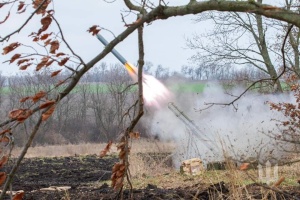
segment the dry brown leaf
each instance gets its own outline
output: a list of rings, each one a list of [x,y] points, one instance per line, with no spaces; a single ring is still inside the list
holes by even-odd
[[[52,21],[52,19],[50,15],[48,15],[46,16],[41,19],[41,23],[43,26],[44,27],[47,29],[51,23]]]
[[[47,101],[39,106],[40,109],[43,109],[48,107],[54,104],[55,104],[56,101],[54,100],[48,101],[50,100]]]
[[[31,98],[34,103],[38,101],[42,98],[46,96],[47,93],[45,91],[41,91],[37,93],[36,92],[35,96],[31,97]]]
[[[116,147],[117,147],[117,150],[124,149],[125,147],[125,142],[122,142],[118,143]]]
[[[19,44],[21,43],[16,42],[15,43],[11,43],[11,44],[3,48],[3,52],[2,55],[5,55],[14,50],[21,45]]]
[[[51,1],[52,0],[47,0],[42,6],[36,13],[37,14],[45,14],[47,8]],[[44,0],[35,0],[31,3],[33,3],[33,8],[36,9],[38,8],[43,1]]]
[[[12,119],[16,119],[18,116],[22,114],[24,110],[22,109],[16,109],[14,110],[13,110],[9,112],[9,116],[8,117]]]
[[[63,59],[58,63],[60,66],[66,65],[65,64],[69,59],[69,57],[67,57]]]
[[[5,172],[0,172],[0,185],[2,185],[5,181],[7,176]]]
[[[122,164],[123,163],[115,163],[115,164],[112,169],[112,172],[115,172],[119,170]]]
[[[50,25],[52,21],[52,19],[50,15],[47,15],[47,16],[41,19],[41,22],[42,26],[39,30],[37,34],[38,36],[43,32],[47,30]]]
[[[65,53],[61,52],[59,53],[58,54],[57,52],[56,57],[67,55]]]
[[[17,121],[22,122],[24,122],[28,117],[32,115],[32,111],[29,109],[23,109],[23,111],[17,118],[16,117]]]
[[[21,104],[22,103],[28,100],[29,99],[31,99],[31,97],[27,96],[29,97],[25,97],[20,100]]]
[[[12,57],[10,60],[10,63],[12,63],[17,59],[21,57],[21,54],[16,54],[13,56]]]
[[[100,153],[100,158],[101,158],[107,155],[107,154],[110,150],[112,145],[112,141],[109,141],[106,146]]]
[[[0,168],[1,168],[6,164],[8,160],[8,156],[3,156],[0,160]]]
[[[29,67],[28,66],[32,65],[32,63],[28,63],[28,64],[20,66],[19,69],[21,70],[25,70]]]
[[[54,61],[55,60],[52,60],[48,61],[45,65],[45,67],[47,67],[51,65]]]
[[[14,195],[12,200],[22,200],[24,196],[25,192],[24,194],[24,191],[20,192],[18,192]]]
[[[41,61],[36,67],[36,71],[39,71],[42,67],[46,66],[47,62],[48,62],[49,58],[50,57],[47,56],[43,57]]]
[[[55,109],[55,105],[52,105],[46,112],[42,114],[42,121],[46,121],[53,113]]]
[[[39,40],[39,37],[35,36],[37,37],[33,37],[33,41],[36,42],[40,41]]]
[[[25,6],[24,1],[20,1],[18,7],[17,11],[19,11],[20,12],[23,8]]]
[[[16,13],[20,14],[25,12],[26,10],[26,8],[24,8],[24,9]]]
[[[43,34],[40,38],[42,40],[44,40],[48,38],[52,33],[53,32],[47,34]]]
[[[90,33],[92,33],[93,36],[97,34],[98,34],[98,33],[100,30],[98,25],[95,25],[91,27],[88,29],[89,34]]]
[[[51,39],[49,39],[45,41],[44,44],[46,46],[50,44],[51,43]]]
[[[33,59],[20,59],[19,61],[18,59],[17,65],[19,65],[25,62],[27,62]]]
[[[125,164],[122,164],[119,169],[119,171],[120,171],[124,172],[126,167],[125,168]]]
[[[120,151],[119,155],[119,159],[123,160],[125,158],[126,152],[127,151],[122,150],[124,151]]]
[[[51,77],[57,76],[62,70],[59,70],[55,71],[51,73]]]
[[[1,20],[0,23],[0,24],[4,23],[9,17],[10,15],[10,11],[2,22]]]
[[[56,39],[55,41],[53,41],[49,44],[51,45],[50,49],[50,53],[54,54],[57,52],[55,51],[59,49],[59,43]]]
[[[121,188],[122,188],[123,184],[123,177],[118,177],[120,178],[116,178],[118,179],[116,180],[114,185],[114,189],[117,190]]]

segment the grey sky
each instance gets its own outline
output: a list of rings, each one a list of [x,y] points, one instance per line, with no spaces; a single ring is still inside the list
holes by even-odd
[[[58,20],[63,30],[64,35],[67,40],[76,53],[81,56],[87,62],[96,55],[103,49],[103,45],[86,30],[93,25],[98,25],[110,30],[116,35],[122,32],[125,28],[121,18],[121,11],[126,8],[123,2],[119,0],[113,3],[106,3],[102,0],[90,1],[72,0],[66,0],[62,1],[54,1],[54,8],[56,12],[55,16]],[[192,15],[184,17],[178,17],[166,20],[160,20],[145,26],[144,34],[145,50],[145,60],[150,61],[155,65],[161,64],[164,67],[168,67],[172,70],[180,70],[181,66],[188,63],[187,59],[191,56],[193,52],[185,48],[185,37],[189,36],[194,33],[199,33],[207,28],[199,24],[195,25],[192,19],[195,18]],[[138,57],[137,38],[137,33],[135,32],[118,45],[116,48],[130,63],[136,63]],[[19,34],[12,37],[9,43],[19,40],[26,42],[30,39],[26,38],[30,33],[39,29],[40,23],[38,17],[35,20],[31,21],[27,28]],[[20,15],[16,17],[13,15],[5,25],[0,27],[1,36],[12,31],[25,21],[25,15]],[[16,65],[1,64],[0,70],[5,74],[12,74],[19,71]],[[103,61],[110,63],[117,63],[116,58],[109,54]],[[114,37],[107,31],[101,31],[101,34],[109,41]],[[168,5],[181,5],[189,1],[175,0]],[[0,62],[8,60],[16,51],[5,56],[0,56]],[[135,20],[136,16],[132,15],[126,18],[128,24]],[[0,14],[2,20],[5,15],[5,11]],[[7,45],[8,43],[4,43],[1,48]]]

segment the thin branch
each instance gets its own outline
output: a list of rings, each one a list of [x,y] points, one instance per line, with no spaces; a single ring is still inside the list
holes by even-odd
[[[255,84],[268,81],[272,81],[276,82],[285,72],[287,68],[286,64],[285,55],[285,50],[284,52],[286,42],[289,34],[293,27],[293,25],[291,25],[288,30],[285,36],[282,46],[281,50],[283,59],[283,69],[281,73],[275,78],[267,78],[258,80],[254,82],[249,86],[236,98],[232,101],[228,103],[207,103],[204,105],[208,105],[210,107],[214,105],[219,105],[226,106],[233,105],[235,108],[234,103],[237,101],[246,93],[252,88]],[[203,109],[208,109],[206,108],[205,108]],[[203,110],[202,108],[201,110]]]
[[[47,1],[49,0],[44,0],[31,15],[27,19],[20,28],[9,34],[0,40],[0,42],[2,42],[8,39],[13,35],[20,32],[27,24],[38,11],[39,11],[46,1]]]
[[[63,34],[63,32],[60,26],[60,25],[54,16],[51,16],[54,21],[55,21],[57,26],[59,29],[59,31],[61,35],[61,37],[63,41],[66,45],[68,49],[72,52],[73,55],[77,57],[84,66],[86,66],[86,65],[82,58],[77,54],[76,54],[66,40]]]

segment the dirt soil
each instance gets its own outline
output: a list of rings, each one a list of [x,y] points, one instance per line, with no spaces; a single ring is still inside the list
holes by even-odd
[[[109,180],[111,175],[111,169],[113,164],[119,160],[113,157],[102,159],[93,154],[89,156],[65,157],[43,158],[36,158],[24,159],[20,168],[17,173],[12,185],[14,191],[21,190],[25,190],[25,195],[23,199],[30,200],[54,200],[69,199],[82,200],[119,199],[120,197],[108,184],[101,181]],[[212,185],[204,185],[200,183],[191,186],[168,189],[159,188],[155,185],[148,184],[144,189],[135,189],[132,191],[133,199],[195,199],[228,199],[231,194],[228,186],[223,182],[219,182]],[[284,193],[279,193],[273,192],[269,194],[270,199],[275,196],[278,199],[300,199],[300,191],[298,186],[293,188],[286,188]],[[262,199],[261,187],[254,185],[248,185],[247,189],[253,199]],[[3,170],[8,173],[14,161],[10,161]],[[130,199],[130,190],[125,190],[123,194],[124,199]],[[59,191],[59,186],[68,186],[71,188],[66,191]],[[46,191],[42,188],[47,188],[52,186],[52,191]],[[8,195],[5,199],[9,199]]]

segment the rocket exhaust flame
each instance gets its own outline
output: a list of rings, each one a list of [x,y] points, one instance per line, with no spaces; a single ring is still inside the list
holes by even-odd
[[[143,94],[145,102],[148,105],[154,105],[158,107],[159,107],[160,103],[165,102],[171,97],[171,93],[170,92],[162,83],[152,76],[150,75],[143,74]],[[126,60],[121,54],[114,49],[112,49],[111,53],[124,65],[127,71],[133,80],[136,81],[138,80],[138,69],[134,66],[128,62]],[[102,44],[106,46],[109,43],[99,34],[97,34],[97,37],[100,42],[102,42]]]

